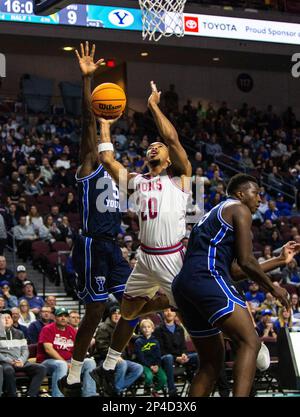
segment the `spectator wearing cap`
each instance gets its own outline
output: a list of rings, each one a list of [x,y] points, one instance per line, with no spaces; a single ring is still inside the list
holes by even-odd
[[[119,306],[115,305],[110,308],[109,315],[104,322],[100,323],[95,336],[95,348],[93,354],[98,362],[101,363],[105,358],[111,342],[112,335],[116,326],[116,325],[121,317]],[[143,373],[143,366],[137,363],[125,359],[123,353],[123,356],[116,365],[115,376],[115,386],[116,394],[119,395],[126,389],[130,387]]]
[[[16,382],[15,371],[20,370],[28,375],[31,379],[27,393],[27,396],[32,397],[36,397],[38,396],[41,384],[46,374],[46,368],[42,365],[35,363],[28,362],[29,352],[27,342],[22,332],[14,328],[13,323],[12,314],[10,310],[6,310],[2,312],[1,319],[2,324],[4,327],[4,335],[0,333],[0,365],[2,366],[6,393],[8,397],[16,397]]]
[[[31,257],[32,247],[32,242],[38,238],[33,225],[32,224],[26,225],[26,216],[20,216],[19,223],[18,225],[13,227],[12,230],[16,240],[18,253],[18,256],[23,259],[24,262]]]
[[[23,265],[18,265],[16,271],[16,277],[12,280],[11,287],[11,292],[18,298],[20,298],[23,294],[23,284],[28,278],[27,279],[27,274],[26,267]]]
[[[43,306],[40,311],[38,317],[39,315],[39,318],[31,323],[28,328],[27,337],[29,343],[32,344],[37,344],[38,342],[39,335],[41,331],[41,330],[44,326],[53,322],[51,318],[51,308],[49,307]]]
[[[6,309],[10,309],[18,306],[18,301],[17,297],[11,294],[10,291],[10,284],[9,282],[4,280],[0,282],[0,294],[5,300],[5,307]]]
[[[55,320],[54,322],[43,327],[39,336],[37,352],[37,362],[43,364],[47,369],[47,373],[52,376],[52,397],[63,397],[63,395],[59,389],[58,382],[61,378],[66,377],[69,364],[73,354],[75,338],[76,338],[76,330],[68,324],[69,312],[64,308],[57,308],[55,311]],[[83,381],[82,390],[82,397],[97,396],[95,381],[91,378],[90,373],[96,366],[94,359],[90,358],[85,358],[82,370],[82,377]],[[81,384],[78,384],[78,396],[80,396]]]
[[[13,322],[13,326],[18,330],[22,331],[26,339],[27,339],[28,333],[28,328],[25,326],[19,323],[19,320],[21,316],[20,313],[20,309],[17,307],[13,307],[11,310]]]
[[[0,256],[0,281],[4,281],[5,280],[10,282],[11,283],[14,277],[14,273],[9,269],[7,268],[7,264],[5,256]]]
[[[272,320],[272,311],[268,309],[265,309],[261,311],[261,317],[259,322],[257,323],[256,328],[257,332],[260,337],[270,337],[276,339],[277,339],[277,336],[275,331],[274,328]]]
[[[30,309],[34,314],[38,314],[41,309],[44,305],[44,301],[41,297],[37,296],[32,281],[26,280],[23,284],[23,297],[20,297],[19,302],[20,302],[25,299],[29,302]]]

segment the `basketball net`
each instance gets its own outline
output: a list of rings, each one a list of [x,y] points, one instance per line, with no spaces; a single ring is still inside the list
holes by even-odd
[[[142,18],[143,30],[142,35],[144,40],[148,38],[150,40],[158,41],[162,36],[167,37],[174,35],[180,37],[184,36],[184,27],[183,12],[186,0],[139,0],[139,4],[142,12]]]

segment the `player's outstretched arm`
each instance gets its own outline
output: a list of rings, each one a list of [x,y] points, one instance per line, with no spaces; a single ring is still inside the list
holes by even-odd
[[[114,123],[118,120],[120,116],[115,119],[110,119],[98,118],[100,125],[100,143],[99,147],[100,157],[102,163],[104,167],[111,176],[116,183],[120,185],[126,183],[126,186],[128,186],[129,180],[136,174],[131,174],[126,170],[122,164],[118,162],[115,158],[113,147],[111,140],[111,136],[110,129],[113,123]],[[100,148],[101,144],[103,146],[102,151]]]
[[[243,271],[248,277],[256,282],[268,292],[272,293],[274,297],[278,298],[284,306],[289,307],[288,296],[287,291],[280,287],[275,286],[270,279],[261,268],[257,260],[253,254],[251,234],[251,230],[252,218],[250,210],[245,205],[234,205],[232,208],[232,216],[233,226],[235,233],[235,240],[237,259],[238,264]]]
[[[259,263],[262,270],[266,273],[271,271],[279,267],[286,266],[294,257],[296,255],[300,252],[300,245],[294,241],[288,241],[282,248],[279,255],[271,258],[265,261]],[[231,275],[234,281],[238,281],[242,280],[247,279],[247,275],[243,271],[236,262],[233,262],[231,268]]]
[[[158,92],[156,85],[152,80],[150,83],[152,92],[148,100],[148,106],[154,118],[154,120],[161,136],[165,141],[169,148],[169,152],[172,165],[175,174],[180,175],[185,175],[189,177],[191,176],[192,169],[186,153],[184,149],[179,140],[178,135],[174,126],[162,112],[159,107],[160,98],[161,92]]]
[[[95,46],[94,43],[90,52],[88,41],[84,46],[81,42],[80,47],[80,54],[76,49],[75,53],[77,57],[83,79],[82,115],[82,135],[80,145],[80,152],[79,156],[81,165],[81,176],[89,175],[93,170],[98,158],[97,142],[96,120],[92,110],[91,99],[91,80],[95,72],[99,67],[103,59],[101,59],[94,63]]]

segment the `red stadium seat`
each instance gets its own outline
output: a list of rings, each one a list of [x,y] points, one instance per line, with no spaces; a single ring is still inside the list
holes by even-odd
[[[297,226],[300,225],[300,216],[292,216],[290,219],[290,223],[293,225]]]
[[[61,255],[59,256],[58,252],[53,252],[47,255],[47,261],[50,267],[53,268],[57,267],[59,260],[60,258],[60,260],[63,265],[66,263],[67,259],[66,255]]]
[[[41,195],[43,196],[39,196],[37,197],[37,201],[40,205],[41,204],[49,206],[52,206],[54,202],[53,203],[53,198],[48,195]]]
[[[43,241],[36,241],[32,243],[32,259],[33,265],[35,268],[44,269],[47,255],[50,253],[50,248],[48,243]]]
[[[25,195],[25,198],[27,207],[29,207],[33,205],[36,205],[37,203],[37,201],[36,196],[29,195]]]
[[[52,250],[56,252],[61,251],[70,251],[70,248],[67,243],[59,241],[58,242],[54,242],[52,245]]]
[[[48,243],[43,241],[36,241],[32,243],[32,252],[34,257],[38,257],[42,255],[46,256],[46,255],[50,253],[50,248]]]

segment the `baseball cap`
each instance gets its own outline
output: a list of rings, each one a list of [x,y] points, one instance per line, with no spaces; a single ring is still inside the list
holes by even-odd
[[[0,287],[6,286],[4,285],[10,286],[10,285],[9,281],[5,280],[4,280],[0,282]]]
[[[272,315],[272,311],[268,309],[264,309],[263,311],[262,309],[261,315],[263,316],[268,315]]]
[[[54,316],[59,316],[64,314],[69,316],[69,313],[67,309],[63,307],[58,307],[60,308],[56,308],[54,314],[56,315]]]
[[[34,286],[33,282],[28,280],[27,280],[23,282],[23,287],[28,286],[26,285],[30,285]]]
[[[26,267],[23,265],[18,265],[17,268],[17,272],[26,272]]]
[[[133,239],[130,235],[128,235],[124,237],[124,242],[127,243],[125,242],[129,242],[133,241]]]
[[[119,314],[121,313],[120,308],[119,306],[115,305],[116,306],[112,306],[109,311],[109,316],[110,316],[115,313],[119,313]]]

